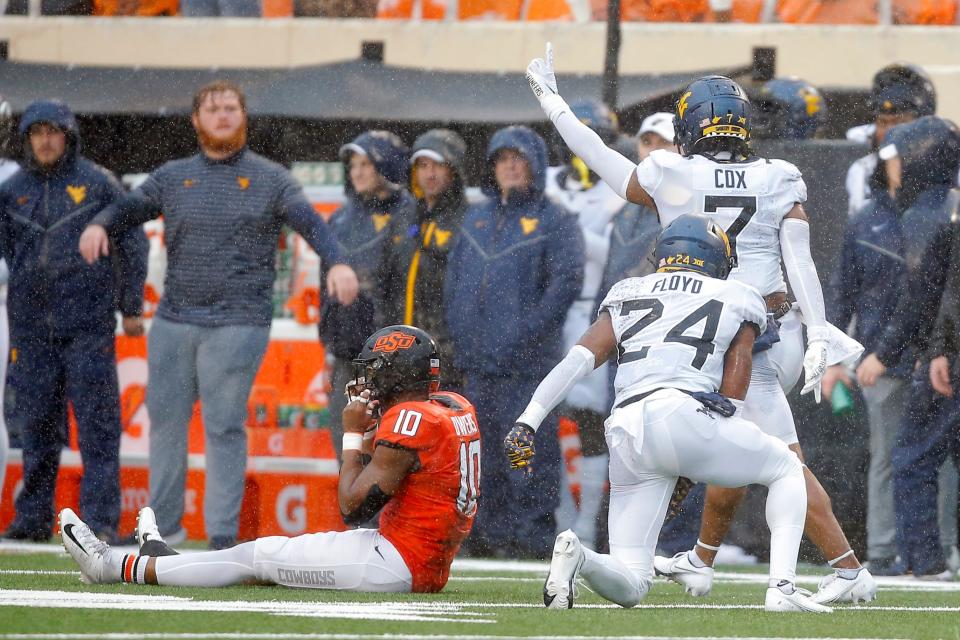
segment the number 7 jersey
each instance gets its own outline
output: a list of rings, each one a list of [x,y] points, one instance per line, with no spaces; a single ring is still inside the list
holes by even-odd
[[[789,162],[755,157],[740,163],[717,162],[701,155],[684,156],[660,150],[652,152],[636,169],[639,183],[656,202],[661,226],[665,227],[680,215],[702,212],[714,219],[728,234],[734,243],[739,266],[730,272],[729,278],[749,284],[764,295],[787,290],[782,272],[779,232],[782,221],[796,203],[803,203],[806,199],[806,187],[799,170]]]
[[[412,575],[412,592],[433,592],[441,590],[448,579],[451,562],[471,528],[477,511],[481,468],[480,433],[473,404],[456,393],[443,392],[431,395],[428,401],[404,402],[394,406],[381,418],[376,434],[375,445],[403,449],[416,453],[417,464],[381,512],[379,530],[399,551]]]
[[[614,285],[602,303],[600,311],[610,313],[618,348],[618,367],[615,380],[616,406],[634,396],[661,388],[711,392],[719,390],[723,375],[724,359],[728,347],[744,323],[753,323],[762,332],[766,325],[766,305],[757,290],[738,281],[718,279],[694,272],[680,271],[653,274],[639,278],[628,278]]]

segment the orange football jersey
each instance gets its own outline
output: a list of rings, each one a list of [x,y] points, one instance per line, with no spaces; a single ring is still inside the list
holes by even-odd
[[[437,592],[447,583],[451,563],[463,540],[469,533],[476,513],[480,482],[480,436],[474,406],[459,394],[444,392],[432,395],[429,401],[405,402],[391,408],[381,419],[376,436],[376,446],[393,446],[417,452],[418,463],[383,510],[380,517],[380,532],[397,548],[412,574],[412,592]]]

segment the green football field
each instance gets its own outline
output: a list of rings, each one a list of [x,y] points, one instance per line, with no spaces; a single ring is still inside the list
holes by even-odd
[[[836,607],[834,614],[768,614],[761,609],[765,586],[764,566],[719,568],[713,592],[708,599],[694,599],[682,593],[678,586],[658,580],[650,595],[638,608],[627,610],[610,605],[585,589],[573,610],[549,611],[542,608],[541,589],[547,564],[458,560],[446,590],[440,594],[373,595],[265,587],[194,589],[115,585],[91,587],[82,584],[71,559],[51,544],[38,553],[36,548],[0,544],[0,639],[64,638],[239,639],[414,638],[480,640],[491,638],[873,638],[960,639],[960,583],[920,583],[900,578],[881,579],[880,600],[869,605]],[[813,589],[822,570],[806,567],[800,584]]]

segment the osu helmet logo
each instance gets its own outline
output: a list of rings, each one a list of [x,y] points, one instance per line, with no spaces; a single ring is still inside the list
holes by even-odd
[[[415,336],[410,335],[399,331],[395,331],[391,333],[378,338],[372,350],[374,352],[391,353],[399,350],[403,350],[412,346],[416,340]]]

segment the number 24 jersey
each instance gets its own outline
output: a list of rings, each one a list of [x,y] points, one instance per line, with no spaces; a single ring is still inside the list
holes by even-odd
[[[701,155],[686,156],[659,150],[651,153],[636,169],[639,183],[655,201],[661,223],[664,227],[682,214],[703,213],[714,219],[734,239],[739,265],[731,273],[729,278],[747,283],[764,295],[786,290],[781,268],[779,229],[782,221],[796,203],[804,203],[808,192],[799,170],[789,162],[756,157],[744,162],[718,162]]]
[[[379,530],[399,551],[412,575],[414,592],[432,592],[441,590],[449,577],[450,564],[471,528],[477,509],[481,468],[480,435],[474,407],[467,399],[455,393],[444,392],[431,395],[428,401],[405,402],[394,406],[383,416],[377,429],[375,445],[407,449],[417,454],[417,464],[381,513]]]
[[[609,311],[618,345],[618,368],[615,381],[616,405],[634,396],[660,388],[713,392],[720,388],[726,351],[743,324],[752,322],[761,333],[766,327],[766,306],[758,290],[735,280],[722,280],[693,272],[681,271],[650,274],[640,278],[628,278],[614,285],[602,303],[600,312]]]

